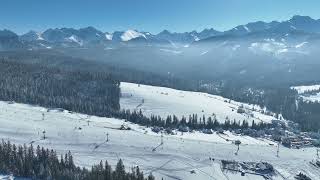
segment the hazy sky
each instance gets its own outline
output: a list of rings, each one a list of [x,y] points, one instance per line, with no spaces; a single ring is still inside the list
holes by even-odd
[[[14,31],[18,33],[22,33],[31,29],[40,31],[52,27],[72,27],[76,28],[89,26],[93,26],[103,31],[108,31],[134,29],[156,33],[164,29],[180,32],[195,30],[201,30],[205,28],[214,28],[218,30],[225,30],[233,27],[237,25],[260,20],[266,21],[279,20],[285,20],[296,14],[310,16],[316,19],[320,19],[320,0],[0,0],[0,29],[6,28]]]

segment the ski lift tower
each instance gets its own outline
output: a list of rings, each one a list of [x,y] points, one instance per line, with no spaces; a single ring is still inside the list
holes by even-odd
[[[280,142],[278,142],[277,149],[277,157],[279,157],[279,154]]]
[[[46,132],[45,130],[41,133],[43,133],[43,138],[45,141],[46,138],[46,134],[45,136]]]
[[[239,146],[241,143],[241,141],[240,140],[236,140],[235,143],[236,147],[237,145],[237,150],[235,154],[236,155],[238,155],[239,147]]]
[[[161,143],[156,147],[151,150],[154,152],[158,149],[158,148],[164,144],[163,139],[163,134],[161,132]]]
[[[164,144],[163,139],[163,133],[161,131],[161,145],[163,145]]]

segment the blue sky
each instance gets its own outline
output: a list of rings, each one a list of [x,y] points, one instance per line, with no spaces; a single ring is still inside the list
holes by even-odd
[[[76,28],[89,26],[93,26],[101,30],[110,32],[116,30],[136,29],[156,33],[164,29],[172,31],[181,32],[195,30],[201,30],[205,28],[214,28],[218,30],[225,30],[233,27],[237,25],[260,20],[266,21],[279,20],[285,20],[296,14],[310,16],[316,19],[320,19],[320,0],[1,0],[0,13],[0,29],[7,28],[21,34],[31,29],[41,31],[48,28],[55,27],[72,27]]]

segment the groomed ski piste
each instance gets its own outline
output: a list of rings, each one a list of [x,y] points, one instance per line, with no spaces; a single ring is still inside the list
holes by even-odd
[[[159,115],[165,119],[168,115],[175,115],[180,118],[183,116],[188,118],[189,115],[196,114],[200,117],[205,116],[206,118],[215,116],[219,122],[224,122],[227,118],[232,121],[236,119],[236,122],[245,120],[249,122],[250,125],[254,119],[255,123],[261,122],[269,123],[276,118],[273,113],[272,115],[266,115],[266,110],[256,105],[251,105],[244,103],[238,102],[219,96],[198,92],[183,91],[164,87],[161,87],[122,82],[121,85],[121,94],[122,96],[120,100],[121,108],[139,111],[140,110],[146,115]],[[236,112],[242,106],[246,113],[241,114]]]
[[[49,109],[41,107],[11,102],[0,101],[0,137],[5,140],[9,140],[13,143],[42,146],[55,149],[59,153],[65,153],[70,150],[77,165],[90,168],[93,164],[97,164],[102,160],[108,160],[113,166],[121,157],[129,171],[131,167],[139,166],[147,176],[151,172],[157,179],[174,180],[204,180],[213,179],[222,180],[226,179],[233,180],[248,179],[252,180],[269,178],[274,179],[293,179],[300,171],[313,179],[320,179],[320,170],[309,163],[315,159],[316,148],[290,149],[280,146],[279,157],[277,157],[277,146],[275,142],[265,139],[256,139],[251,137],[235,135],[228,131],[223,134],[205,134],[197,132],[181,133],[177,131],[177,135],[155,134],[151,129],[117,119],[92,116],[67,111],[60,109]],[[246,173],[242,177],[240,172],[222,170],[221,160],[227,160],[241,162],[269,162],[275,170],[273,176],[263,177],[262,175]],[[242,142],[237,156],[237,147],[232,140],[238,140]],[[130,128],[130,130],[119,130],[122,125]],[[163,136],[163,144],[161,145],[161,136]],[[46,138],[43,138],[44,130]]]

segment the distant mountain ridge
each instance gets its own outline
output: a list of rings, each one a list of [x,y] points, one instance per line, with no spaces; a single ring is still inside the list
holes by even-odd
[[[289,34],[295,32],[295,33],[320,34],[320,20],[315,20],[308,16],[299,16],[297,15],[288,20],[280,22],[276,21],[268,22],[259,21],[237,26],[229,30],[222,32],[212,29],[205,29],[200,32],[195,31],[179,33],[166,30],[164,30],[157,34],[153,34],[148,32],[141,32],[137,30],[117,31],[111,33],[107,32],[103,32],[93,27],[89,27],[77,29],[71,28],[60,28],[48,29],[42,32],[31,31],[20,36],[9,30],[4,30],[0,31],[0,48],[4,49],[8,49],[26,47],[33,49],[38,48],[67,47],[94,47],[99,46],[106,47],[112,45],[162,45],[176,47],[188,46],[193,43],[197,42],[198,43],[214,41],[217,39],[246,37],[251,36],[257,36],[264,37]]]

